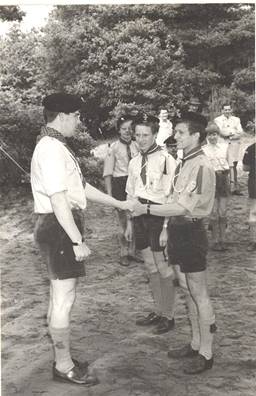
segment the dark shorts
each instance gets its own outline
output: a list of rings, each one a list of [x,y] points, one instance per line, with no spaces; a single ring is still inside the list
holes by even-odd
[[[200,272],[206,270],[206,258],[208,247],[207,235],[202,220],[183,224],[173,224],[169,220],[168,227],[168,256],[169,264],[180,266],[181,272],[186,273]]]
[[[230,184],[229,175],[230,171],[228,170],[224,170],[226,171],[216,172],[215,171],[216,179],[216,185],[215,198],[225,197],[229,197],[230,195]]]
[[[256,198],[256,184],[255,175],[254,177],[253,175],[248,178],[248,192],[249,198],[254,199]]]
[[[146,214],[134,218],[134,226],[135,246],[137,250],[142,250],[148,247],[150,247],[152,251],[158,252],[159,251],[163,251],[164,248],[160,246],[159,242],[159,238],[163,227],[164,217],[160,217]]]
[[[125,201],[126,199],[126,185],[128,176],[124,176],[120,177],[113,177],[112,180],[112,196],[116,199],[121,201]]]
[[[50,279],[60,279],[60,280],[85,276],[85,272],[84,261],[80,262],[76,262],[72,244],[70,239],[58,222],[54,214],[50,213],[51,214],[39,214],[35,225],[34,236],[43,257],[47,263],[48,274]],[[83,234],[83,211],[74,211],[73,214],[74,219],[79,231]]]

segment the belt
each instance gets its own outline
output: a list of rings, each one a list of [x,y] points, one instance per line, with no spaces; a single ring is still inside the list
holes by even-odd
[[[230,170],[228,169],[224,170],[218,170],[214,172],[217,174],[229,174],[230,172]]]
[[[193,223],[199,223],[203,221],[203,219],[201,218],[192,218],[180,216],[173,216],[175,217],[170,217],[169,222],[172,224],[179,225],[183,225]]]
[[[148,204],[159,205],[161,204],[150,200],[138,197],[138,201],[143,204]]]

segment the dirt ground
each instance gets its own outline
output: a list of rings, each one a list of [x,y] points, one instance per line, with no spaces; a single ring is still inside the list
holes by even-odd
[[[247,192],[246,187],[247,175],[240,170],[240,178],[244,196],[231,198],[229,213],[229,226],[227,232],[229,251],[222,253],[209,251],[209,262],[208,275],[210,292],[216,313],[218,329],[215,340],[215,363],[212,369],[200,375],[186,376],[182,370],[185,361],[168,359],[167,348],[180,346],[189,341],[190,329],[186,313],[184,298],[181,291],[177,288],[176,323],[175,329],[166,335],[157,336],[152,334],[152,328],[143,329],[135,325],[135,315],[152,310],[152,301],[142,264],[133,264],[127,268],[121,267],[118,262],[117,224],[114,211],[92,203],[88,203],[87,220],[88,244],[93,252],[87,263],[87,277],[79,282],[76,304],[72,317],[72,355],[81,360],[89,360],[101,383],[93,388],[57,383],[52,380],[52,349],[46,326],[45,316],[47,309],[49,284],[45,267],[33,242],[33,204],[31,194],[21,189],[2,193],[0,205],[1,214],[0,223],[2,278],[2,395],[96,396],[256,396],[256,336],[255,332],[256,314],[256,274],[255,257],[247,251],[249,236],[247,220]]]

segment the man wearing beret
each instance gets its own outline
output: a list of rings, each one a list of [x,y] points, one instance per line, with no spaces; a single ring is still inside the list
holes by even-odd
[[[213,355],[212,351],[213,335],[216,329],[214,313],[207,289],[206,272],[207,237],[202,219],[210,214],[213,206],[215,193],[215,173],[209,161],[201,149],[201,143],[205,138],[205,128],[207,123],[204,117],[198,113],[186,112],[177,122],[175,128],[175,138],[177,142],[177,148],[183,150],[184,156],[175,170],[175,174],[172,184],[170,198],[167,203],[160,205],[144,205],[140,203],[136,203],[134,215],[139,216],[146,213],[156,216],[169,216],[168,229],[168,255],[169,263],[173,265],[178,277],[180,286],[185,290],[189,316],[192,329],[192,339],[190,343],[179,349],[168,351],[169,358],[190,358],[188,366],[183,370],[187,374],[196,374],[211,368],[213,364]]]
[[[55,93],[45,98],[43,102],[46,125],[42,129],[31,161],[31,183],[34,200],[34,208],[37,218],[35,229],[35,238],[46,261],[50,282],[50,299],[47,319],[50,333],[53,343],[55,358],[53,366],[53,376],[55,380],[68,382],[88,386],[95,385],[98,381],[95,375],[90,374],[88,370],[88,362],[81,363],[71,357],[70,350],[70,316],[72,307],[75,302],[77,278],[85,275],[84,260],[91,254],[84,238],[83,225],[83,212],[86,207],[86,199],[125,210],[130,209],[130,203],[119,201],[99,191],[84,180],[77,160],[74,154],[67,144],[66,138],[74,136],[80,121],[80,109],[82,105],[81,99],[77,96],[65,93]]]

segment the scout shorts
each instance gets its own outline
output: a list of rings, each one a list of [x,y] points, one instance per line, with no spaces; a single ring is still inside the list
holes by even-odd
[[[200,272],[206,270],[206,258],[208,246],[207,235],[202,220],[198,220],[198,221],[181,224],[173,224],[169,220],[168,227],[168,260],[170,265],[179,265],[182,273],[187,273]]]
[[[60,280],[85,276],[85,272],[84,261],[76,262],[72,244],[70,239],[62,227],[61,227],[53,213],[47,214],[39,214],[36,221],[34,232],[34,238],[39,247],[44,260],[46,261],[48,273],[50,279],[60,279]],[[73,211],[73,216],[76,224],[80,232],[83,234],[83,216],[82,211]]]
[[[119,177],[113,177],[112,180],[112,196],[116,199],[121,201],[125,201],[126,199],[126,185],[128,176],[123,176]]]
[[[216,185],[215,198],[226,197],[230,196],[230,184],[229,175],[230,171],[228,170],[222,170],[224,171],[219,171],[215,172],[216,178]]]
[[[148,247],[150,247],[152,251],[158,252],[159,251],[163,251],[164,248],[160,246],[159,242],[159,238],[163,227],[164,217],[160,217],[146,214],[134,218],[134,226],[135,246],[137,250],[142,250]]]

